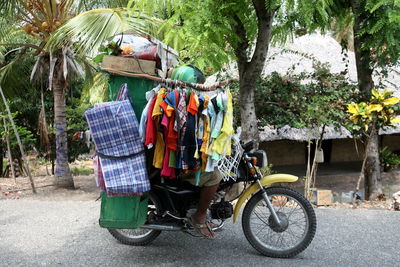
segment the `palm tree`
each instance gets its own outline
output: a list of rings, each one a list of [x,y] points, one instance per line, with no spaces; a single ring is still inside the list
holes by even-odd
[[[21,50],[18,57],[10,63],[2,68],[3,72],[8,69],[7,73],[0,74],[1,82],[5,82],[12,75],[17,75],[10,70],[11,66],[15,66],[27,56],[32,54],[36,59],[31,74],[31,80],[46,76],[48,80],[48,89],[52,90],[54,98],[54,126],[56,133],[56,163],[55,176],[57,185],[66,188],[74,188],[74,184],[68,163],[66,107],[65,97],[69,79],[74,75],[85,75],[86,79],[91,79],[94,69],[87,57],[92,56],[102,42],[107,38],[126,30],[135,31],[143,34],[149,25],[142,17],[134,16],[123,8],[118,7],[127,5],[127,0],[114,1],[54,0],[2,0],[0,4],[0,16],[6,19],[8,28],[11,25],[24,31],[28,37],[29,42],[21,43],[7,42],[0,45],[17,47]],[[0,33],[2,28],[0,23]],[[110,8],[101,8],[106,6]]]

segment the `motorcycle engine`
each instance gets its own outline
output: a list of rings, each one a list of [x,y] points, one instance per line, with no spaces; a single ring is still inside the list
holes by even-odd
[[[219,202],[213,204],[209,207],[209,211],[210,209],[212,219],[217,219],[224,220],[231,217],[233,214],[233,205],[229,202],[223,200]]]

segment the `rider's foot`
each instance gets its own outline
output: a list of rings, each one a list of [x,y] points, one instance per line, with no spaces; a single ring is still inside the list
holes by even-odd
[[[195,230],[201,235],[206,238],[211,239],[215,238],[215,235],[210,224],[205,218],[203,219],[199,219],[194,216],[193,215],[190,219],[190,221]]]
[[[213,223],[212,221],[208,221],[208,222],[210,226],[213,231],[214,232],[218,232],[223,230],[223,228],[219,226],[221,225],[219,224]]]

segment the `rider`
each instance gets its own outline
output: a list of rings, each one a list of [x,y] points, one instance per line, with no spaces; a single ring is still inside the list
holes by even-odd
[[[190,219],[193,226],[201,235],[207,238],[214,238],[215,236],[212,230],[212,224],[208,222],[206,216],[207,210],[218,188],[219,183],[222,179],[222,175],[216,167],[213,172],[204,172],[201,174],[199,187],[201,187],[199,203],[197,209],[195,213]],[[182,66],[174,70],[171,77],[172,79],[179,80],[190,83],[205,83],[205,77],[203,73],[196,67],[192,65],[188,65],[186,66]],[[182,176],[182,179],[189,182],[194,185],[196,185],[196,181],[195,174],[192,172]]]
[[[199,186],[201,187],[199,202],[197,209],[190,219],[191,223],[198,233],[207,238],[214,238],[215,235],[212,229],[212,224],[208,221],[206,216],[208,208],[218,188],[218,186],[223,177],[220,171],[216,167],[213,172],[203,172],[200,177],[200,182]],[[183,174],[182,179],[194,185],[196,184],[196,179],[194,173]]]

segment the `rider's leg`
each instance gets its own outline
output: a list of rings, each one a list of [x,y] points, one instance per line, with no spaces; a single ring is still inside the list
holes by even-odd
[[[210,186],[203,186],[201,189],[200,193],[200,197],[198,207],[196,212],[193,216],[192,219],[194,223],[199,224],[203,224],[207,223],[207,219],[206,216],[207,210],[218,188],[218,184]],[[200,233],[205,236],[210,238],[214,237],[214,233],[206,228],[201,228],[203,229],[199,229]]]
[[[191,218],[193,223],[198,226],[201,225],[203,226],[207,224],[209,225],[206,218],[207,210],[218,188],[219,183],[222,179],[222,175],[219,170],[215,169],[215,171],[211,172],[203,172],[201,175],[200,184],[201,188],[199,202],[196,213]],[[197,229],[203,236],[211,238],[214,237],[214,233],[206,227],[196,227]],[[192,172],[192,175],[184,175],[182,178],[192,184],[196,185],[196,179]]]
[[[197,210],[195,214],[194,215],[194,219],[196,219],[196,221],[200,221],[199,220],[203,221],[207,218],[206,217],[207,210],[218,188],[218,183],[217,185],[207,186],[203,186],[201,189],[199,202]]]

